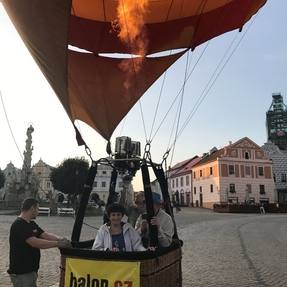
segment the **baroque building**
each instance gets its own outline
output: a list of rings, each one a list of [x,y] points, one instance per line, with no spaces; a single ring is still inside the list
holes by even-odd
[[[17,192],[15,191],[14,193],[13,190],[11,188],[16,182],[19,186],[21,178],[21,170],[15,167],[11,161],[10,163],[8,163],[6,167],[3,171],[5,178],[5,182],[3,188],[0,189],[1,200],[10,201],[14,201],[15,199],[16,194],[13,194]]]
[[[33,164],[32,170],[34,174],[37,178],[39,183],[37,196],[38,196],[40,200],[44,200],[44,201],[51,197],[54,198],[57,196],[58,191],[55,190],[50,179],[50,175],[53,167],[47,164],[41,159],[34,165]]]
[[[213,208],[214,203],[268,203],[272,203],[276,201],[275,186],[273,178],[273,165],[271,160],[266,157],[263,150],[246,136],[233,144],[231,143],[227,146],[210,154],[206,154],[198,163],[194,165],[192,169],[193,173],[193,195],[194,205],[209,208]]]

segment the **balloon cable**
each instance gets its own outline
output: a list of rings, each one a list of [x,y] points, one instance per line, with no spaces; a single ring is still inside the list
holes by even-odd
[[[158,127],[153,135],[151,139],[151,143],[153,141],[155,137],[158,133],[162,125],[166,119],[168,115],[173,107],[176,101],[181,94],[183,87],[183,85],[175,97],[168,110],[165,114]],[[184,84],[188,81],[191,76],[193,72],[197,66],[200,60],[204,54],[209,45],[210,41],[208,41],[200,55],[192,69],[189,74],[184,83]]]
[[[10,132],[11,135],[15,145],[17,149],[22,161],[24,162],[24,159],[22,155],[18,145],[12,129],[10,123],[7,113],[4,102],[1,90],[0,93],[0,95],[3,109],[5,116],[7,124],[9,128]]]
[[[175,149],[175,145],[177,138],[178,134],[178,130],[181,116],[182,106],[185,92],[185,88],[186,84],[187,74],[189,62],[189,53],[187,53],[186,58],[186,65],[185,70],[184,81],[182,90],[181,97],[179,105],[178,117],[176,127],[174,143],[172,150],[171,158],[170,162],[172,162],[174,154]]]
[[[7,112],[5,106],[4,101],[1,90],[0,89],[0,93],[1,101],[2,105],[6,120],[7,124],[9,128],[10,132],[11,135],[15,145],[17,149],[22,161],[23,161],[23,166],[25,166],[27,170],[28,169],[32,169],[32,167],[28,167],[23,157],[19,147],[18,145],[12,129]],[[40,184],[39,183],[38,189],[42,191],[42,192],[46,194],[45,190],[44,190]]]
[[[231,52],[230,51],[231,47],[233,46],[238,35],[237,33],[231,43],[228,47],[225,53],[218,64],[216,68],[202,92],[196,103],[196,104],[189,114],[187,118],[183,124],[178,134],[177,139],[180,137],[184,130],[185,129],[203,101],[209,93],[212,88],[220,75],[238,48],[244,38],[256,19],[259,13],[257,13],[252,20],[250,24],[245,31]],[[224,63],[223,62],[226,57],[227,58]],[[174,141],[173,144],[174,145],[176,141]],[[229,54],[228,58],[227,56],[229,52]],[[222,67],[219,69],[220,65]]]

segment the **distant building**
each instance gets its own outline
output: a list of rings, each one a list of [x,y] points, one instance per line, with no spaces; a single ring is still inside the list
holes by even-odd
[[[39,182],[38,195],[41,200],[47,200],[49,196],[55,197],[58,192],[53,187],[52,183],[50,179],[50,175],[53,167],[46,164],[41,158],[34,166],[33,164],[32,170]]]
[[[104,201],[106,203],[108,198],[112,169],[113,168],[107,165],[98,165],[97,173],[93,184],[92,194],[96,192],[99,196],[100,200]],[[122,175],[118,174],[116,186],[116,192],[120,194],[120,193],[123,188],[123,182]]]
[[[12,199],[13,201],[17,192],[10,188],[15,184],[13,183],[17,183],[19,184],[21,180],[21,170],[15,167],[12,162],[10,162],[3,171],[3,172],[5,176],[5,182],[3,188],[0,189],[0,194],[1,198],[0,199],[7,201],[11,200]],[[14,192],[15,192],[15,194],[10,194]]]
[[[18,188],[20,184],[21,180],[21,170],[15,167],[11,161],[3,171],[5,178],[5,183],[4,187],[0,191],[0,199],[4,200],[9,201],[19,200],[18,195]],[[40,159],[32,168],[32,172],[36,177],[39,184],[38,192],[38,196],[40,200],[46,200],[49,193],[53,196],[56,196],[57,191],[53,188],[52,182],[50,180],[50,175],[52,167],[47,164]]]
[[[261,148],[247,137],[245,137],[233,144],[231,143],[227,146],[211,154],[207,154],[192,168],[193,174],[193,199],[196,206],[212,208],[214,203],[222,203],[226,202],[233,203],[242,203],[246,202],[253,203],[273,202],[276,200],[275,195],[275,186],[273,178],[273,174],[272,161],[267,158]]]
[[[184,206],[189,206],[193,204],[192,195],[192,167],[201,159],[197,156],[189,159],[181,162],[169,169],[168,174],[168,184],[170,193],[172,196],[172,200],[178,204]]]
[[[273,176],[277,192],[277,196],[279,204],[280,203],[287,203],[287,150],[280,150],[278,146],[277,146],[273,143],[269,141],[270,142],[263,144],[262,148],[264,151],[266,156],[273,161]]]
[[[268,141],[272,142],[276,145],[282,150],[287,150],[287,108],[283,101],[283,96],[279,93],[274,93],[272,96],[272,103],[269,109],[266,114],[266,125],[267,129]]]

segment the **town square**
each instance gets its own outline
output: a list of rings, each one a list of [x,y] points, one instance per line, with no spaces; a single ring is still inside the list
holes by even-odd
[[[287,4],[286,0],[59,0],[0,0],[0,130],[0,286],[23,287],[238,287],[284,287],[287,281],[287,83],[287,36],[286,32]]]
[[[207,210],[184,208],[174,216],[178,226],[180,237],[184,241],[182,266],[183,272],[183,286],[208,286],[229,286],[233,287],[242,286],[273,286],[280,287],[286,286],[287,274],[286,246],[287,226],[287,215],[283,214],[270,215],[250,214],[218,214]],[[60,259],[60,254],[58,249],[42,251],[41,267],[39,271],[39,286],[44,287],[58,286]],[[11,286],[7,272],[9,248],[8,244],[9,228],[15,217],[10,215],[0,215],[1,229],[1,260],[0,271],[1,281],[0,286]],[[73,217],[43,216],[38,217],[37,222],[46,229],[57,234],[69,236],[73,225]],[[94,239],[97,230],[84,225],[83,239]],[[102,217],[87,217],[86,223],[97,228],[101,223]]]

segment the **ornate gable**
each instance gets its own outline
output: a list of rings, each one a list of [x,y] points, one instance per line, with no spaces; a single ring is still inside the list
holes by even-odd
[[[242,139],[231,145],[232,148],[246,148],[251,149],[249,148],[254,149],[260,149],[260,147],[251,140],[248,138],[246,137]]]

